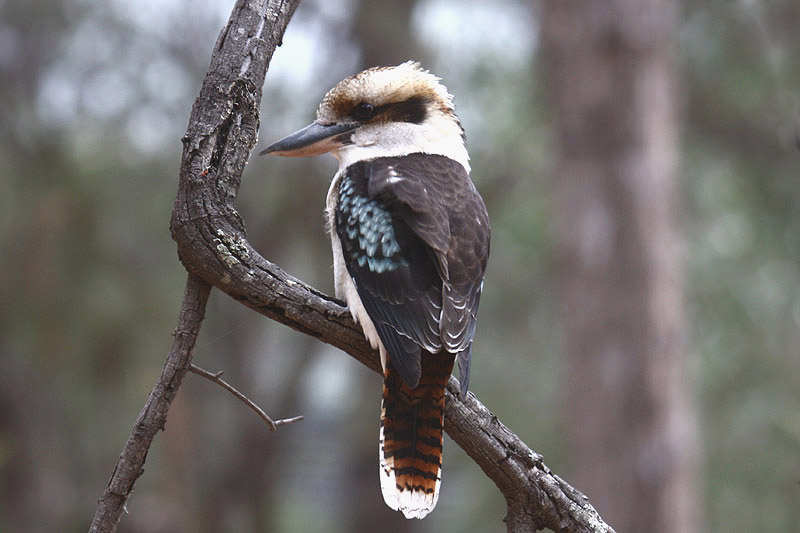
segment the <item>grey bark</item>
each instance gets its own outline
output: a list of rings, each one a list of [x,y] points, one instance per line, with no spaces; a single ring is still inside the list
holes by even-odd
[[[168,411],[191,359],[194,346],[210,292],[211,286],[193,274],[189,274],[172,346],[167,357],[162,373],[138,416],[103,495],[98,501],[98,506],[89,531],[93,533],[103,533],[115,531],[128,498],[133,491],[135,482],[144,472],[143,466],[151,443],[156,433],[165,426]]]

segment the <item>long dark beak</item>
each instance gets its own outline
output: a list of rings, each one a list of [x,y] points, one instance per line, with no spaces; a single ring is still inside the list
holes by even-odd
[[[314,122],[302,129],[276,142],[260,152],[258,155],[271,154],[294,157],[320,155],[343,145],[346,141],[341,136],[351,131],[357,127],[358,123],[340,123],[325,125]]]

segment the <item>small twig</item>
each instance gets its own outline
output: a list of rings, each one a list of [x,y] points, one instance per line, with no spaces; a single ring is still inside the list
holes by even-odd
[[[278,426],[290,424],[298,422],[304,419],[304,415],[299,415],[297,416],[285,419],[280,419],[275,421],[275,425]]]
[[[191,372],[207,379],[223,387],[257,413],[259,417],[269,425],[271,431],[276,431],[278,426],[297,422],[305,418],[301,415],[286,419],[282,419],[274,421],[259,407],[242,393],[234,387],[221,378],[224,372],[211,373],[191,363],[186,368]]]

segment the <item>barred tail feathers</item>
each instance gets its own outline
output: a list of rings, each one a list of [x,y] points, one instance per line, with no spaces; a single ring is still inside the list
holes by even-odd
[[[454,362],[454,357],[446,352],[437,354],[422,354],[422,370],[419,385],[414,389],[410,389],[389,362],[385,375],[381,413],[380,450],[380,479],[383,496],[386,503],[392,509],[402,511],[406,518],[424,518],[437,504],[441,479],[443,424],[445,390]]]

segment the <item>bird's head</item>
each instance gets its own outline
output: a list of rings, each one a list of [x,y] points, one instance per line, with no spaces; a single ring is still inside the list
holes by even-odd
[[[356,161],[385,156],[398,156],[418,152],[444,155],[461,163],[469,170],[468,157],[464,143],[463,130],[454,111],[453,98],[438,78],[411,61],[396,66],[371,68],[341,81],[325,95],[318,109],[316,120],[304,128],[278,141],[261,152],[287,156],[310,156],[331,152],[339,161],[341,169]]]

